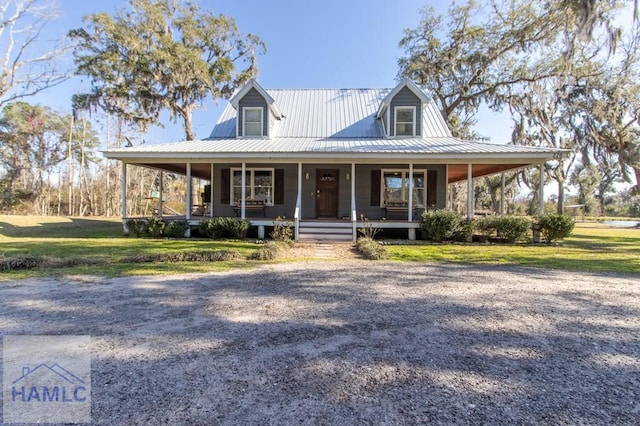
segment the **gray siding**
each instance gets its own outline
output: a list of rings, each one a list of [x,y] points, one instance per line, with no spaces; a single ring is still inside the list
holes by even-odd
[[[416,136],[420,136],[422,131],[421,125],[422,119],[421,100],[413,92],[406,87],[402,88],[392,100],[390,104],[390,108],[388,112],[390,115],[390,123],[389,136],[395,136],[395,107],[416,107]]]
[[[389,165],[356,165],[356,182],[357,188],[356,192],[357,212],[358,220],[362,214],[369,219],[379,219],[383,217],[384,213],[383,209],[378,206],[371,206],[371,172],[374,170],[379,171],[383,169],[408,169],[408,164],[393,164]],[[436,170],[437,174],[437,182],[436,205],[437,210],[446,208],[446,177],[445,179],[446,165],[414,164],[414,169]],[[422,213],[419,209],[418,213]],[[428,182],[426,184],[428,189]]]
[[[284,204],[278,204],[266,207],[266,217],[272,217],[282,216],[288,218],[293,218],[297,193],[297,164],[282,164],[266,165],[262,164],[258,165],[246,164],[247,169],[254,168],[266,168],[283,169],[284,173],[283,179],[284,181]],[[222,192],[220,187],[222,180],[222,169],[241,168],[241,163],[235,163],[221,164],[217,163],[214,166],[214,216],[234,217],[235,213],[232,206],[228,203],[222,204],[221,199]],[[250,218],[256,216],[252,214]]]
[[[269,114],[268,105],[266,101],[256,89],[252,88],[238,103],[238,136],[244,136],[243,131],[243,108],[250,107],[263,107],[263,136],[269,136]]]
[[[338,217],[350,217],[351,207],[351,180],[346,180],[346,173],[351,174],[351,165],[319,164],[304,164],[303,166],[301,219],[314,219],[316,215],[316,169],[339,169],[339,194]],[[378,206],[371,206],[371,170],[392,169],[408,169],[408,164],[391,164],[389,165],[356,165],[356,190],[357,216],[359,220],[362,214],[369,219],[379,219],[383,217],[383,210]],[[247,164],[247,168],[258,168],[271,167],[284,170],[284,205],[268,206],[266,210],[267,217],[282,216],[293,219],[297,194],[297,164],[291,164],[257,165]],[[216,163],[214,167],[214,216],[235,216],[233,206],[221,203],[221,193],[222,169],[241,168],[241,163],[220,164]],[[414,169],[437,170],[437,183],[436,208],[441,209],[446,207],[446,165],[415,164]],[[309,180],[304,177],[309,172]],[[252,214],[250,218],[256,216]]]

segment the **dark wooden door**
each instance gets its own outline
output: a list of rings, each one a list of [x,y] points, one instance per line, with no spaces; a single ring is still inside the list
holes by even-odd
[[[338,187],[339,171],[336,169],[317,169],[316,174],[316,213],[318,218],[337,218],[338,214]]]

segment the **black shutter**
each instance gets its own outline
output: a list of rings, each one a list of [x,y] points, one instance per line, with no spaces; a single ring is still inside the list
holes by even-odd
[[[380,206],[381,177],[381,170],[371,170],[371,183],[370,206]]]
[[[274,184],[274,204],[278,204],[280,205],[284,204],[284,169],[275,169]]]
[[[221,169],[221,178],[220,182],[221,186],[220,190],[221,198],[221,204],[230,204],[230,169]]]
[[[427,175],[427,207],[430,208],[437,205],[437,188],[438,190],[437,180],[438,174],[436,170],[428,170]]]

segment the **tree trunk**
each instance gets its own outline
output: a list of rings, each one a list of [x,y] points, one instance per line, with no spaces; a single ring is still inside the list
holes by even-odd
[[[191,108],[186,107],[188,108],[185,108],[183,116],[184,120],[184,125],[186,140],[190,141],[195,139],[195,135],[193,134],[192,125],[192,112]]]
[[[558,194],[557,209],[557,213],[559,214],[563,214],[564,212],[564,206],[565,190],[564,185],[562,181],[559,180],[557,181],[558,185]]]
[[[632,189],[633,191],[636,195],[640,195],[640,166],[632,166],[636,180],[636,184],[635,185]]]

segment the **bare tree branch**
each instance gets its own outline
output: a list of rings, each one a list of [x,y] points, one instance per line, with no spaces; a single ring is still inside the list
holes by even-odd
[[[71,69],[66,70],[61,67],[61,57],[71,49],[68,44],[61,42],[49,48],[46,40],[43,40],[43,29],[55,15],[54,3],[37,0],[5,0],[0,7],[0,48],[4,49],[4,54],[0,63],[0,109],[7,104],[36,94],[46,89],[57,85],[68,79],[71,74]]]

